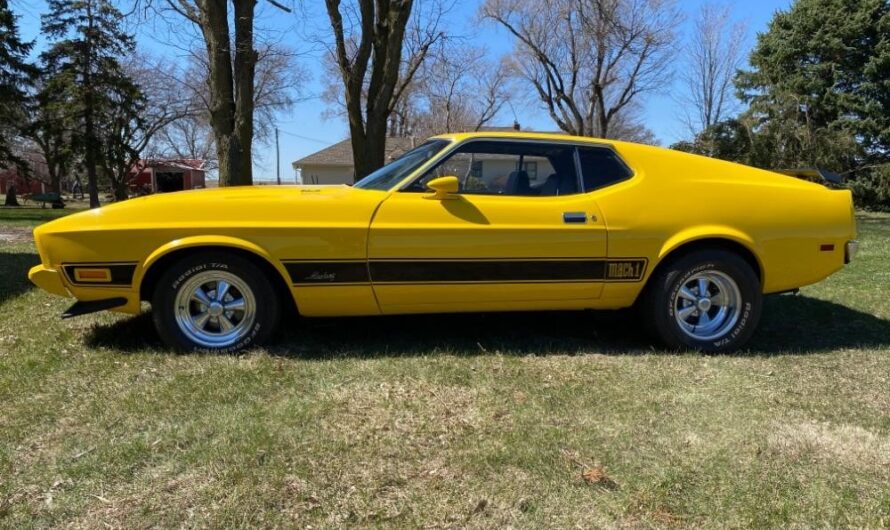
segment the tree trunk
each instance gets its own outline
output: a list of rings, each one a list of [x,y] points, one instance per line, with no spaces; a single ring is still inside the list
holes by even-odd
[[[398,84],[405,30],[412,8],[413,0],[389,1],[360,0],[357,7],[360,14],[361,31],[358,35],[347,36],[344,29],[339,0],[326,0],[326,6],[336,42],[336,57],[345,89],[344,94],[350,129],[355,172],[354,179],[359,180],[384,165],[387,131],[392,111],[402,92],[395,92]],[[435,38],[422,46],[423,56],[436,39]],[[353,52],[348,51],[348,39],[355,39]],[[409,82],[414,73],[413,69],[404,82]],[[367,78],[367,92],[362,95]]]
[[[16,189],[15,185],[11,185],[7,191],[5,199],[5,206],[20,206],[17,200],[16,193]]]
[[[217,145],[220,186],[252,184],[253,88],[256,54],[253,48],[253,20],[255,0],[233,0],[235,11],[235,54],[232,54],[227,12],[227,0],[207,0],[202,10],[202,28],[208,55],[211,123]]]
[[[254,98],[254,82],[257,53],[254,47],[253,25],[256,0],[234,0],[235,46],[233,67],[234,71],[234,147],[240,156],[235,160],[237,172],[230,180],[230,185],[252,185],[252,153]]]
[[[61,194],[62,191],[61,186],[61,177],[58,171],[51,171],[50,177],[50,181],[51,191]]]
[[[366,127],[367,131],[352,131],[353,158],[355,170],[355,181],[359,180],[386,164],[385,151],[387,132],[387,119],[373,121],[369,121]]]
[[[113,192],[115,201],[121,201],[129,199],[129,189],[128,182],[124,181],[124,182],[113,181]]]
[[[84,160],[88,177],[88,187],[90,208],[99,208],[99,203],[97,181],[97,145],[94,120],[94,108],[92,80],[93,53],[89,38],[86,45],[83,78],[85,90],[84,99],[84,133],[85,147]],[[93,33],[93,20],[91,6],[91,2],[86,2],[89,31]]]
[[[83,189],[82,180],[81,182],[80,174],[75,174],[75,183],[72,189],[72,194],[75,198],[79,198],[82,200],[84,196]]]
[[[97,173],[96,138],[93,119],[93,110],[92,96],[89,88],[86,93],[84,113],[84,133],[86,145],[84,163],[86,167],[88,180],[88,189],[90,208],[97,208],[100,206],[98,194]],[[85,75],[85,83],[89,84],[89,75]]]

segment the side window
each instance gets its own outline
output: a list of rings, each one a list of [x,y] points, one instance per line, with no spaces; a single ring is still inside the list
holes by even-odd
[[[589,191],[604,187],[626,179],[632,176],[632,172],[612,150],[607,148],[587,147],[579,147],[578,150],[585,191]]]
[[[489,194],[519,196],[551,196],[578,193],[578,181],[574,161],[574,146],[536,142],[471,141],[459,148],[406,189],[413,192],[425,191],[426,182],[438,177],[455,176],[459,181],[461,194]]]

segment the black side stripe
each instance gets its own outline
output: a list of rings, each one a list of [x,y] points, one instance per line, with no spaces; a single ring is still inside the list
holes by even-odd
[[[456,259],[427,260],[393,259],[372,260],[367,263],[363,261],[285,261],[284,265],[294,285],[341,285],[377,283],[381,284],[488,283],[552,283],[587,282],[636,282],[643,278],[647,265],[646,258],[606,259],[587,259],[568,258],[564,259],[482,259],[478,260]]]
[[[62,268],[68,280],[71,284],[79,286],[100,287],[131,287],[134,274],[137,264],[134,262],[112,262],[110,263],[87,263],[63,264]],[[110,282],[80,282],[76,281],[75,270],[84,268],[108,268],[112,277]]]
[[[292,261],[283,263],[293,284],[340,284],[369,283],[368,264],[364,261],[321,261],[317,262],[309,261]]]
[[[394,282],[398,283],[433,282],[496,281],[500,282],[521,281],[592,281],[603,279],[605,263],[600,261],[468,261],[450,262],[428,261],[405,262],[395,261],[372,261],[370,264],[371,276],[375,282]]]

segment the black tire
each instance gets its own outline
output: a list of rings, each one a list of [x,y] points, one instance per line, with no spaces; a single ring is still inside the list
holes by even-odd
[[[761,314],[763,297],[759,279],[750,265],[738,255],[725,250],[702,250],[689,253],[667,263],[658,270],[650,280],[641,306],[642,314],[650,331],[668,348],[676,350],[693,350],[715,353],[736,351],[746,344],[754,332]],[[737,318],[725,320],[725,329],[719,330],[719,336],[697,338],[685,332],[676,315],[677,303],[687,303],[677,297],[680,289],[702,272],[730,278],[738,288]]]
[[[222,251],[208,251],[190,255],[172,264],[162,275],[155,287],[151,303],[154,324],[163,341],[177,351],[197,351],[223,353],[232,353],[265,343],[276,330],[280,315],[280,300],[266,276],[265,272],[249,260],[235,254]],[[182,289],[187,289],[190,281],[197,282],[213,271],[220,271],[234,276],[241,281],[252,296],[255,302],[252,324],[244,324],[238,336],[231,343],[219,344],[201,344],[191,337],[177,322],[177,297]]]

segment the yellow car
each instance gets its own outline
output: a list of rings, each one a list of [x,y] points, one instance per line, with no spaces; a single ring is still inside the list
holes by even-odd
[[[750,338],[760,317],[763,294],[791,291],[826,278],[849,262],[856,250],[856,228],[850,192],[780,174],[649,146],[561,135],[524,133],[474,133],[438,135],[352,186],[241,187],[182,192],[138,198],[69,216],[40,226],[33,231],[42,262],[30,271],[30,280],[48,292],[78,299],[63,317],[103,310],[138,313],[142,301],[150,301],[159,335],[173,348],[233,351],[264,342],[275,330],[285,307],[294,304],[299,314],[307,317],[454,312],[639,308],[642,322],[670,348],[722,351],[738,349]]]

